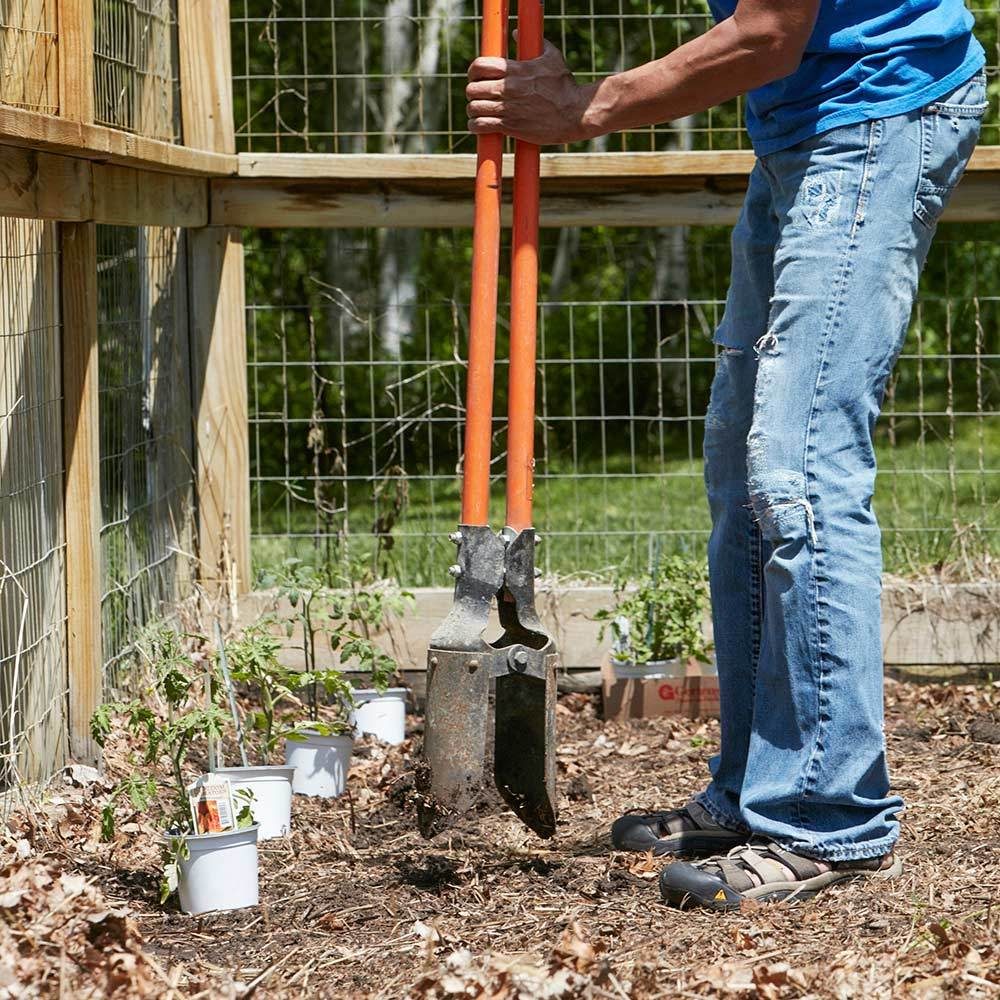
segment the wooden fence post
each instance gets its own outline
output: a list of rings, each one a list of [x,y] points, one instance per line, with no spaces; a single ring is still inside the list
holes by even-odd
[[[70,748],[74,758],[91,764],[97,761],[100,752],[90,736],[90,718],[102,700],[102,673],[100,532],[101,528],[98,363],[96,226],[93,222],[61,224],[64,433],[64,483],[67,608],[67,646]]]
[[[97,294],[97,261],[96,224],[90,222],[60,224],[61,266],[64,469],[65,570],[67,594],[67,650],[70,752],[77,760],[96,764],[101,754],[90,734],[90,719],[103,697],[103,660],[101,614],[101,532]],[[93,0],[59,0],[58,16],[59,103],[61,116],[87,125],[94,120],[93,51]]]
[[[197,483],[200,575],[204,583],[241,593],[249,588],[251,574],[249,464],[244,271],[242,239],[239,229],[208,227],[189,231],[189,277],[192,386],[192,404],[196,419]],[[178,19],[180,51],[182,126],[185,145],[230,155],[236,149],[233,118],[229,10],[228,0],[178,0]]]

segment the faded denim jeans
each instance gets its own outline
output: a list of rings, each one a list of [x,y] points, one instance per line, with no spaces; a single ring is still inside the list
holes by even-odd
[[[943,99],[914,112],[835,129],[758,160],[732,241],[732,276],[724,315],[714,341],[721,346],[705,424],[705,478],[712,518],[709,563],[714,632],[721,689],[722,750],[710,762],[712,781],[697,799],[720,824],[769,838],[798,853],[833,861],[881,856],[897,841],[902,800],[890,792],[883,728],[883,669],[880,627],[881,533],[872,506],[876,467],[872,436],[889,376],[904,342],[918,281],[937,221],[974,148],[986,102],[984,77],[979,73]]]

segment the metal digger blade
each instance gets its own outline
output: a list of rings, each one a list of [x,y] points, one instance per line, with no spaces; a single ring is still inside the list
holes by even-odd
[[[533,602],[533,531],[500,535],[483,526],[461,527],[454,602],[448,615],[433,635],[429,653],[424,755],[418,783],[420,829],[428,837],[442,830],[489,797],[486,757],[492,734],[493,780],[500,795],[526,825],[544,838],[555,833],[555,674],[557,659],[552,641],[538,621]],[[492,644],[482,639],[494,598],[498,603],[504,634]],[[491,690],[495,709],[490,719]]]
[[[481,637],[489,621],[492,603],[503,582],[504,542],[487,527],[465,525],[453,536],[459,543],[458,563],[451,569],[456,578],[453,603],[447,616],[433,633],[429,649],[425,719],[424,758],[418,774],[419,827],[425,836],[432,836],[474,805],[481,793],[487,741],[492,650]]]
[[[469,811],[481,795],[486,757],[490,675],[481,655],[431,648],[428,661],[424,753],[425,772],[422,776],[421,827],[427,836],[448,823],[448,818]]]
[[[495,783],[500,794],[519,818],[539,836],[550,837],[555,833],[556,817],[555,778],[555,656],[546,657],[545,677],[509,673],[496,678],[494,766]]]

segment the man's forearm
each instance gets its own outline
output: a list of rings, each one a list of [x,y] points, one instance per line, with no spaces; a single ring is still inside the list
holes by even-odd
[[[789,45],[787,39],[753,25],[748,28],[734,16],[661,58],[609,77],[582,89],[581,123],[588,138],[612,132],[662,123],[704,110],[791,73],[797,66],[801,51]]]

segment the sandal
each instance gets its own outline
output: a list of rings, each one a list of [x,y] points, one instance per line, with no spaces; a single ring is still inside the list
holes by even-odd
[[[628,813],[616,820],[611,827],[611,839],[615,850],[645,852],[651,851],[657,856],[668,854],[695,856],[717,855],[721,851],[746,843],[749,835],[722,826],[714,821],[710,815],[700,804],[693,800],[682,808],[666,811],[647,813]]]
[[[902,862],[891,852],[879,858],[832,862],[819,860],[794,853],[771,841],[756,839],[731,850],[728,854],[693,863],[677,862],[667,866],[660,875],[660,891],[664,901],[681,908],[700,905],[719,910],[737,910],[746,898],[762,902],[808,899],[832,884],[863,877],[885,879],[897,878],[902,872]]]

